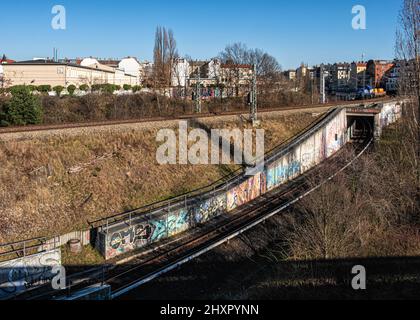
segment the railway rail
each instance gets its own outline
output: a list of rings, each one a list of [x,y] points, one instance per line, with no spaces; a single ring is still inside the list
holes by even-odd
[[[151,258],[144,261],[138,260],[133,261],[134,266],[127,270],[105,280],[105,283],[111,286],[112,290],[112,299],[120,298],[125,294],[154,279],[165,273],[169,272],[207,252],[225,243],[255,226],[288,208],[306,196],[313,192],[332,179],[340,172],[344,170],[348,167],[367,150],[373,140],[370,140],[368,144],[364,145],[362,149],[353,160],[347,163],[342,163],[340,157],[336,157],[333,162],[327,161],[323,166],[338,166],[334,174],[325,180],[321,181],[314,188],[309,188],[307,181],[308,176],[304,175],[294,182],[293,185],[267,195],[263,196],[257,201],[245,206],[236,216],[218,228],[216,227],[192,239],[187,242],[176,246]],[[314,175],[314,172],[320,169],[319,167],[313,172],[309,173],[310,176]]]
[[[346,159],[343,155],[349,144],[334,155],[309,171],[286,184],[263,195],[253,201],[238,208],[234,211],[216,218],[200,227],[170,239],[153,245],[148,248],[131,253],[127,258],[111,261],[115,264],[101,266],[70,275],[68,279],[66,291],[57,291],[46,285],[42,288],[28,291],[14,298],[19,299],[50,299],[61,298],[91,285],[100,283],[110,285],[112,289],[112,298],[119,298],[128,292],[185,263],[205,253],[237,236],[289,207],[304,197],[316,190],[350,165],[366,151],[373,141],[372,136],[373,128],[369,127],[369,122],[365,122],[362,133],[358,136],[361,140],[357,143],[356,156],[350,160]],[[319,174],[324,167],[334,174],[323,180]],[[317,183],[314,188],[307,182],[312,181],[317,177]]]
[[[233,214],[217,218],[211,223],[203,227],[197,232],[178,237],[169,243],[164,244],[133,256],[129,263],[104,266],[100,268],[95,268],[71,277],[70,283],[65,291],[47,290],[38,294],[26,293],[15,298],[38,299],[54,299],[61,298],[67,294],[98,283],[111,285],[113,299],[120,298],[132,290],[180,266],[213,249],[288,208],[332,179],[340,172],[345,170],[368,149],[373,140],[364,139],[363,143],[357,145],[356,151],[357,155],[350,160],[343,156],[348,148],[344,148],[333,157],[287,184],[275,189],[238,209]],[[308,182],[319,178],[319,173],[325,168],[333,170],[334,174],[325,179],[317,181],[316,187],[312,187]]]
[[[10,127],[0,128],[0,134],[23,133],[37,132],[59,130],[67,129],[88,128],[121,125],[164,121],[185,120],[199,118],[208,118],[220,116],[229,116],[242,115],[247,113],[246,110],[238,110],[240,111],[206,113],[196,114],[190,114],[174,117],[154,117],[139,119],[118,120],[75,123],[70,123],[51,125],[43,125],[19,127]],[[261,114],[278,111],[288,111],[308,109],[326,108],[333,107],[345,104],[363,104],[367,102],[371,104],[383,102],[391,100],[387,98],[377,98],[379,99],[363,100],[356,102],[349,102],[343,101],[327,104],[311,105],[291,107],[265,108],[258,111]]]

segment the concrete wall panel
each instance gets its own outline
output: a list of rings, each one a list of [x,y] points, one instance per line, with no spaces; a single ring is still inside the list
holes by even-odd
[[[162,210],[155,218],[151,217],[147,220],[130,227],[126,226],[116,232],[101,231],[99,235],[98,248],[107,259],[181,233],[222,214],[227,213],[253,200],[262,194],[275,188],[309,170],[337,152],[348,141],[346,108],[344,108],[335,112],[316,128],[312,129],[306,137],[300,141],[291,144],[289,148],[279,152],[278,159],[268,165],[264,172],[248,178],[238,185],[232,185],[224,192],[216,196],[212,195],[207,199],[199,201],[189,205],[188,210],[181,209],[172,213],[163,214]],[[392,119],[395,119],[395,106],[385,108],[383,119],[391,119],[388,109],[392,110]]]
[[[60,249],[56,249],[37,254],[16,259],[1,263],[0,264],[0,300],[3,300],[12,297],[17,294],[26,290],[28,287],[35,286],[41,282],[50,280],[55,276],[52,273],[52,267],[61,265],[61,253]]]

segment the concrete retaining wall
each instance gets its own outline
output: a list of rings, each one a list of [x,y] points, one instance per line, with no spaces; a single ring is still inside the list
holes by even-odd
[[[267,157],[264,170],[253,177],[242,176],[234,179],[212,191],[177,202],[163,208],[154,209],[153,211],[139,215],[133,214],[133,218],[128,221],[118,222],[96,229],[70,233],[50,240],[38,249],[42,250],[50,250],[65,245],[70,239],[80,239],[83,245],[89,245],[91,232],[96,234],[95,246],[102,255],[107,259],[135,250],[174,236],[207,222],[217,216],[227,214],[271,190],[293,179],[312,168],[338,151],[348,140],[346,107],[336,109],[316,125],[284,146],[274,154]],[[401,114],[401,104],[397,102],[384,103],[376,120],[377,135],[381,132],[382,128],[398,120]],[[20,259],[7,262],[13,264]],[[45,254],[40,252],[40,257]]]
[[[56,249],[24,257],[1,263],[0,264],[0,300],[6,299],[24,291],[31,287],[35,286],[41,282],[49,281],[54,276],[51,272],[53,267],[61,265],[61,253],[60,249]]]
[[[44,244],[39,247],[39,251],[51,250],[65,245],[71,240],[75,239],[80,240],[82,246],[86,246],[90,244],[91,238],[90,240],[91,231],[89,230],[85,230],[83,231],[79,231],[71,232],[67,234],[55,237],[47,240]]]
[[[75,232],[49,240],[38,249],[47,251],[1,263],[0,264],[0,300],[9,298],[42,281],[52,279],[51,271],[53,266],[61,265],[61,250],[55,248],[64,245],[71,239],[80,239],[83,245],[89,244],[91,232],[97,231],[96,246],[106,259],[112,258],[149,245],[174,236],[205,223],[222,214],[229,214],[234,210],[275,188],[293,179],[317,165],[340,150],[348,141],[346,108],[338,108],[331,112],[321,121],[306,132],[296,138],[273,154],[266,157],[264,170],[253,177],[242,176],[234,179],[212,191],[177,202],[163,208],[155,209],[151,212],[136,216],[128,221],[119,222],[94,230]],[[376,130],[380,133],[384,127],[393,123],[401,117],[401,104],[396,102],[383,104],[380,113],[375,121]]]
[[[205,222],[221,214],[227,214],[267,192],[295,178],[318,164],[338,151],[347,141],[347,132],[346,109],[337,109],[309,132],[290,143],[278,152],[267,162],[264,171],[252,177],[242,177],[198,198],[190,199],[172,205],[168,208],[162,208],[130,222],[117,223],[109,226],[98,233],[97,249],[108,259],[146,246],[159,241],[176,235]]]

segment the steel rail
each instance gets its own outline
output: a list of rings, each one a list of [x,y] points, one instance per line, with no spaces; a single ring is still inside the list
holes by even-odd
[[[346,169],[366,151],[372,143],[373,139],[371,139],[359,154],[347,164],[327,179],[318,185],[302,195],[276,209],[268,214],[264,211],[261,218],[261,212],[255,209],[247,211],[252,204],[248,204],[245,213],[239,215],[233,220],[227,221],[225,225],[213,228],[213,230],[206,233],[197,238],[190,241],[150,259],[140,265],[130,269],[116,276],[106,279],[105,283],[123,275],[127,274],[135,270],[148,263],[169,255],[173,251],[204,238],[208,238],[209,233],[221,228],[226,229],[227,226],[239,221],[245,217],[250,217],[253,213],[256,217],[252,217],[251,221],[246,221],[244,226],[237,228],[237,230],[227,232],[223,238],[214,243],[214,240],[209,240],[210,244],[203,248],[185,257],[178,259],[169,265],[147,275],[142,277],[137,281],[124,288],[117,290],[113,296],[117,297],[125,292],[126,288],[131,288],[127,292],[143,284],[152,280],[162,274],[168,272],[181,265],[209,251],[253,227],[258,224],[270,218],[274,215],[284,210],[311,193],[318,189],[324,184],[331,180],[338,174]],[[296,191],[306,182],[304,181],[296,186],[296,180],[294,185],[282,191],[278,194],[274,194],[277,198]],[[311,174],[311,170],[300,176],[297,180],[304,180],[305,176]],[[263,207],[264,208],[273,204],[269,202],[265,201]],[[260,197],[266,200],[271,197],[266,194]],[[321,163],[312,169],[319,169],[324,164]],[[338,158],[334,156],[332,160]],[[220,235],[216,235],[216,240]],[[363,130],[366,131],[366,125]],[[197,247],[204,245],[200,244]],[[336,108],[339,110],[343,108]],[[84,279],[87,281],[88,277]],[[327,162],[331,164],[331,161]]]
[[[161,275],[173,270],[186,263],[200,256],[245,232],[268,219],[290,207],[291,206],[314,192],[333,179],[339,174],[344,171],[350,166],[366,152],[374,140],[372,138],[359,154],[343,167],[314,187],[300,196],[288,202],[280,207],[261,217],[257,217],[254,221],[250,221],[246,226],[241,227],[237,230],[231,231],[221,239],[213,243],[211,243],[204,248],[197,250],[197,251],[179,259],[160,269],[147,275],[123,288],[118,290],[111,295],[112,299],[117,298],[138,287],[160,276]]]
[[[180,116],[176,116],[172,117],[168,116],[164,117],[162,116],[138,119],[131,119],[88,122],[70,123],[20,127],[12,127],[0,128],[0,136],[4,134],[25,133],[61,130],[69,129],[88,128],[122,125],[127,124],[132,124],[165,121],[171,121],[206,118],[222,116],[228,116],[243,115],[247,114],[246,109],[237,111],[214,113],[211,112],[199,114],[188,114]],[[269,108],[260,109],[259,113],[267,113],[279,111],[287,111],[311,109],[317,109],[325,107],[333,107],[345,104],[359,105],[365,103],[378,103],[393,100],[389,98],[378,98],[380,99],[361,100],[358,102],[351,103],[351,101],[343,101],[326,104],[287,107]]]
[[[159,259],[175,254],[180,250],[197,242],[208,239],[215,232],[215,237],[220,235],[220,230],[225,229],[230,226],[248,221],[250,216],[260,214],[261,209],[268,210],[272,203],[266,201],[255,210],[250,204],[244,205],[245,210],[224,221],[219,221],[206,230],[205,233],[192,234],[183,238],[178,239],[142,253],[133,256],[133,260],[140,260],[139,257],[149,254],[152,255],[144,260],[138,261],[141,262],[137,265],[114,275],[112,275],[112,271],[117,268],[118,262],[117,265],[108,265],[70,276],[69,283],[66,287],[65,291],[70,291],[74,288],[79,287],[84,284],[91,284],[93,279],[99,279],[102,275],[102,283],[109,283],[125,275],[137,270],[154,262],[159,264]],[[271,200],[279,197],[283,197],[289,194],[293,194],[299,190],[306,184],[305,177],[309,175],[327,163],[320,163],[317,167],[295,179],[292,186],[283,186],[285,189],[278,192],[279,188],[270,191],[269,195],[265,194],[259,199]],[[41,294],[30,297],[31,300],[41,299],[46,296],[52,296],[57,295],[57,290],[49,290]],[[339,160],[336,156],[328,162],[331,165]],[[104,273],[111,274],[109,278],[103,277]],[[82,278],[78,278],[85,273],[91,273]],[[168,246],[175,244],[172,248]],[[153,253],[157,253],[157,255],[152,256]]]

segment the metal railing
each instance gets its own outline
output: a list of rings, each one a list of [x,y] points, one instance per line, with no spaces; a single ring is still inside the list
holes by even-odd
[[[242,182],[247,179],[244,175],[244,168],[232,172],[211,184],[180,195],[179,195],[138,208],[94,221],[88,221],[90,229],[107,230],[112,225],[123,222],[131,224],[133,219],[137,219],[140,217],[146,219],[152,215],[163,214],[167,211],[173,210],[173,208],[183,206],[187,207],[191,204],[209,198],[221,192],[225,192],[231,185],[238,185]],[[318,130],[338,112],[344,108],[354,107],[355,103],[338,107],[333,107],[326,112],[320,119],[304,128],[296,135],[284,141],[280,144],[269,151],[265,155],[265,166],[280,158],[288,152],[295,146],[314,132]],[[38,238],[0,245],[0,259],[7,256],[17,258],[39,249],[54,238],[40,237]],[[367,105],[377,105],[378,103],[371,104],[362,102],[358,104],[360,108]],[[5,250],[1,248],[10,248]]]
[[[239,185],[248,179],[244,174],[244,169],[241,168],[237,170],[209,185],[180,195],[139,208],[105,218],[90,222],[91,227],[107,232],[110,227],[122,223],[131,226],[133,219],[137,219],[148,220],[151,216],[156,217],[183,207],[188,207],[191,205],[213,197],[225,192],[233,186]],[[296,135],[286,140],[269,151],[264,155],[264,159],[256,159],[256,162],[264,160],[266,166],[270,164],[283,156],[313,133],[323,127],[325,123],[329,121],[345,107],[333,107],[326,112],[322,117],[302,130]]]
[[[9,243],[0,245],[0,263],[10,260],[24,257],[46,251],[41,248],[49,241],[45,236],[37,238],[26,240]]]

